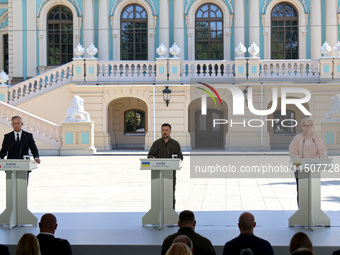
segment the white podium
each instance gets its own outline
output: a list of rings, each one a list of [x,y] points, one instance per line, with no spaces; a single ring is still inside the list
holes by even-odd
[[[12,160],[0,160],[0,171],[6,171],[6,208],[0,216],[0,225],[8,225],[9,229],[11,229],[15,226],[20,225],[26,225],[31,224],[36,227],[38,220],[28,209],[27,206],[27,181],[28,171],[32,171],[34,169],[38,167],[35,161],[31,160],[11,159]]]
[[[330,219],[321,209],[321,183],[320,181],[321,173],[327,171],[331,163],[332,159],[328,158],[305,158],[303,159],[292,159],[292,164],[295,168],[298,174],[298,176],[299,208],[289,219],[289,226],[307,226],[312,229],[316,226],[323,226],[330,227]]]
[[[151,209],[143,216],[142,221],[142,225],[158,225],[159,230],[164,225],[177,225],[179,217],[177,213],[173,208],[173,170],[181,170],[181,160],[177,158],[173,159],[169,158],[147,158],[145,159],[140,159],[141,165],[139,170],[151,170]]]

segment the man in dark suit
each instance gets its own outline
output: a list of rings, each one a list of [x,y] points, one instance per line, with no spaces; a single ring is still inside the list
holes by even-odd
[[[239,220],[238,226],[241,234],[237,237],[227,242],[224,247],[223,255],[238,255],[242,252],[245,252],[250,249],[252,253],[250,254],[259,255],[274,255],[273,249],[270,243],[267,241],[254,235],[254,229],[256,225],[255,219],[253,215],[249,212],[245,212],[240,215]]]
[[[14,130],[11,132],[5,135],[3,140],[2,147],[0,153],[0,158],[3,159],[7,154],[7,159],[23,159],[25,155],[29,155],[29,149],[34,156],[34,160],[39,164],[40,162],[39,153],[32,134],[22,130],[23,123],[20,116],[13,116],[11,120],[11,124]]]
[[[196,220],[193,212],[188,210],[180,212],[178,226],[179,224],[180,229],[175,233],[166,237],[162,244],[161,255],[165,255],[168,250],[174,241],[175,238],[181,235],[185,235],[190,238],[193,244],[193,254],[198,255],[216,255],[215,251],[210,240],[206,238],[195,232]]]
[[[56,217],[52,214],[44,214],[41,218],[39,225],[40,230],[40,234],[37,237],[39,241],[40,247],[41,255],[72,255],[72,250],[70,244],[66,239],[56,238],[54,237],[55,229],[56,231],[58,225]]]
[[[10,255],[8,247],[0,244],[0,255]]]

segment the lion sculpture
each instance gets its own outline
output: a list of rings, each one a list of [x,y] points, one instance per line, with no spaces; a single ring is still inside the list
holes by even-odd
[[[327,112],[326,112],[324,116],[325,120],[332,120],[333,116],[336,115],[340,115],[340,94],[336,94],[336,95],[332,97],[332,103],[331,110]],[[336,120],[340,120],[340,116],[338,119],[333,119]]]
[[[84,101],[80,96],[76,95],[75,95],[72,100],[72,104],[71,105],[67,111],[65,120],[63,121],[68,122],[84,122],[91,121],[89,113],[84,110]]]

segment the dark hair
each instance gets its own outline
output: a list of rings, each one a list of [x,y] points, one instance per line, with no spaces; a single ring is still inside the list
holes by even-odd
[[[21,120],[22,122],[22,118],[21,117],[16,115],[17,116],[13,116],[11,119],[11,121],[14,121],[12,120],[17,118]]]
[[[182,224],[185,223],[193,223],[195,221],[195,217],[193,212],[189,210],[185,210],[181,212],[179,216],[179,220]]]
[[[297,232],[299,233],[294,234],[290,242],[289,250],[291,254],[297,249],[302,248],[306,248],[312,251],[313,251],[313,247],[312,243],[307,234],[306,234],[302,232]]]
[[[171,131],[171,125],[168,123],[164,123],[160,126],[162,127],[166,126],[170,128]]]
[[[311,250],[307,248],[299,248],[297,249],[290,254],[292,255],[314,255],[314,252]]]

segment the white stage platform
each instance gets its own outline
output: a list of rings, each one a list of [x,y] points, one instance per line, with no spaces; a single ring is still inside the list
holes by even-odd
[[[141,223],[144,212],[115,212],[110,213],[56,213],[58,220],[58,228],[56,234],[57,237],[65,238],[70,241],[74,255],[127,255],[132,254],[147,255],[160,254],[161,246],[163,239],[170,234],[176,232],[179,227],[166,227],[159,231],[156,227],[143,227]],[[340,249],[340,221],[339,212],[335,211],[327,211],[326,213],[331,219],[331,227],[325,228],[315,228],[313,232],[306,228],[288,228],[288,219],[293,213],[293,211],[250,211],[255,215],[257,226],[254,234],[269,241],[272,245],[276,255],[285,255],[289,254],[288,249],[290,238],[297,232],[302,231],[308,234],[313,243],[316,255],[331,255],[333,250]],[[239,234],[237,223],[241,211],[199,211],[195,213],[197,222],[196,231],[211,240],[217,253],[221,255],[225,242],[233,238]],[[0,243],[9,246],[11,254],[15,254],[16,245],[21,236],[25,233],[29,232],[35,234],[39,233],[39,227],[17,227],[11,230],[0,228]],[[42,214],[35,213],[39,220]]]

